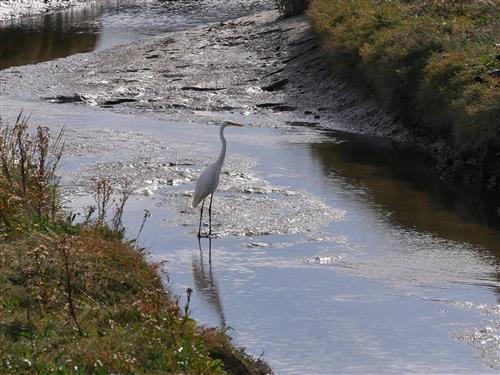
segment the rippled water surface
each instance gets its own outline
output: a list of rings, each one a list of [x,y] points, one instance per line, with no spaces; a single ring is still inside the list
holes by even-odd
[[[424,169],[417,173],[401,173],[398,166],[423,165],[418,156],[404,157],[384,142],[313,129],[296,128],[266,129],[250,127],[227,131],[229,151],[220,191],[215,198],[214,228],[221,238],[196,240],[197,213],[189,208],[189,195],[199,168],[218,152],[217,128],[207,125],[170,123],[143,117],[119,115],[63,105],[23,103],[27,110],[34,110],[33,122],[68,125],[68,155],[61,170],[74,196],[70,206],[77,208],[92,202],[85,193],[87,179],[101,172],[119,177],[123,172],[137,182],[138,194],[130,204],[126,220],[131,238],[138,231],[145,207],[153,214],[141,235],[153,258],[166,260],[172,289],[182,296],[188,287],[195,289],[191,314],[205,324],[232,327],[236,342],[247,347],[252,354],[264,356],[278,373],[385,372],[435,372],[460,373],[495,372],[489,365],[498,366],[499,325],[498,296],[498,265],[499,231],[485,223],[460,195],[441,197],[448,189]],[[5,113],[13,117],[20,103],[6,99],[3,108]],[[317,226],[309,226],[310,217],[316,218]],[[399,154],[398,162],[382,162],[393,159]],[[258,205],[261,199],[267,199],[267,205]]]

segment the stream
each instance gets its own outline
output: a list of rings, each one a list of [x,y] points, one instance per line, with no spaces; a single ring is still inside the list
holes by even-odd
[[[126,115],[89,107],[24,100],[1,93],[0,116],[13,122],[21,108],[31,115],[31,123],[48,125],[55,130],[66,127],[67,151],[60,170],[67,208],[77,211],[92,203],[91,190],[97,175],[133,181],[134,193],[126,211],[125,224],[129,238],[136,238],[146,209],[152,213],[138,239],[154,260],[164,261],[171,290],[184,298],[186,288],[194,289],[190,314],[203,325],[228,327],[233,340],[256,356],[262,355],[277,374],[380,373],[496,373],[500,367],[500,336],[499,279],[500,233],[499,198],[488,193],[465,191],[442,183],[431,171],[432,160],[410,147],[381,139],[327,129],[276,122],[270,127],[254,126],[252,115],[232,114],[232,118],[248,125],[243,128],[227,128],[228,152],[219,189],[214,198],[214,228],[217,238],[196,240],[198,212],[190,208],[190,195],[199,172],[216,157],[220,146],[217,125],[147,116]],[[160,33],[232,18],[270,7],[258,1],[240,3],[229,0],[225,2],[112,2],[26,19],[0,26],[0,69],[55,59],[143,39]]]

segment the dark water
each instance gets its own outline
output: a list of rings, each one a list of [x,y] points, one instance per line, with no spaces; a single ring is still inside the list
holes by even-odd
[[[218,22],[250,14],[255,11],[272,8],[272,1],[258,0],[237,1],[227,0],[217,1],[213,0],[165,1],[115,0],[105,1],[39,16],[28,17],[3,23],[0,23],[0,69],[16,66],[41,62],[110,47],[170,31],[185,29],[212,22]]]
[[[434,162],[431,158],[412,147],[377,138],[339,132],[327,132],[342,142],[310,144],[310,152],[320,164],[324,174],[331,180],[336,182],[339,177],[347,183],[358,186],[371,195],[372,203],[391,212],[391,219],[395,224],[435,234],[453,240],[477,244],[500,257],[500,194],[490,191],[469,189],[443,182],[432,169]]]
[[[47,15],[26,18],[2,24],[0,22],[0,70],[9,67],[36,63],[72,55],[77,53],[90,52],[97,47],[100,37],[99,12],[92,7],[86,7],[78,11],[70,10]]]

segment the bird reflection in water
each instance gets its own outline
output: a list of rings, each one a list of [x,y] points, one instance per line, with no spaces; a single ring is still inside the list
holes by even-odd
[[[206,251],[204,256],[204,250],[202,247],[201,238],[198,238],[199,252],[198,256],[193,254],[192,266],[192,270],[195,287],[219,318],[221,329],[226,327],[225,317],[218,287],[216,280],[214,279],[211,255],[211,238],[208,238],[208,261],[206,261]]]

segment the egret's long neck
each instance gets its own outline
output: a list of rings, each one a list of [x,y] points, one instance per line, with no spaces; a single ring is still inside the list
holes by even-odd
[[[225,125],[221,125],[220,130],[220,137],[222,145],[221,150],[219,157],[216,162],[218,163],[221,168],[224,161],[226,150],[226,140],[223,133],[224,131]]]

